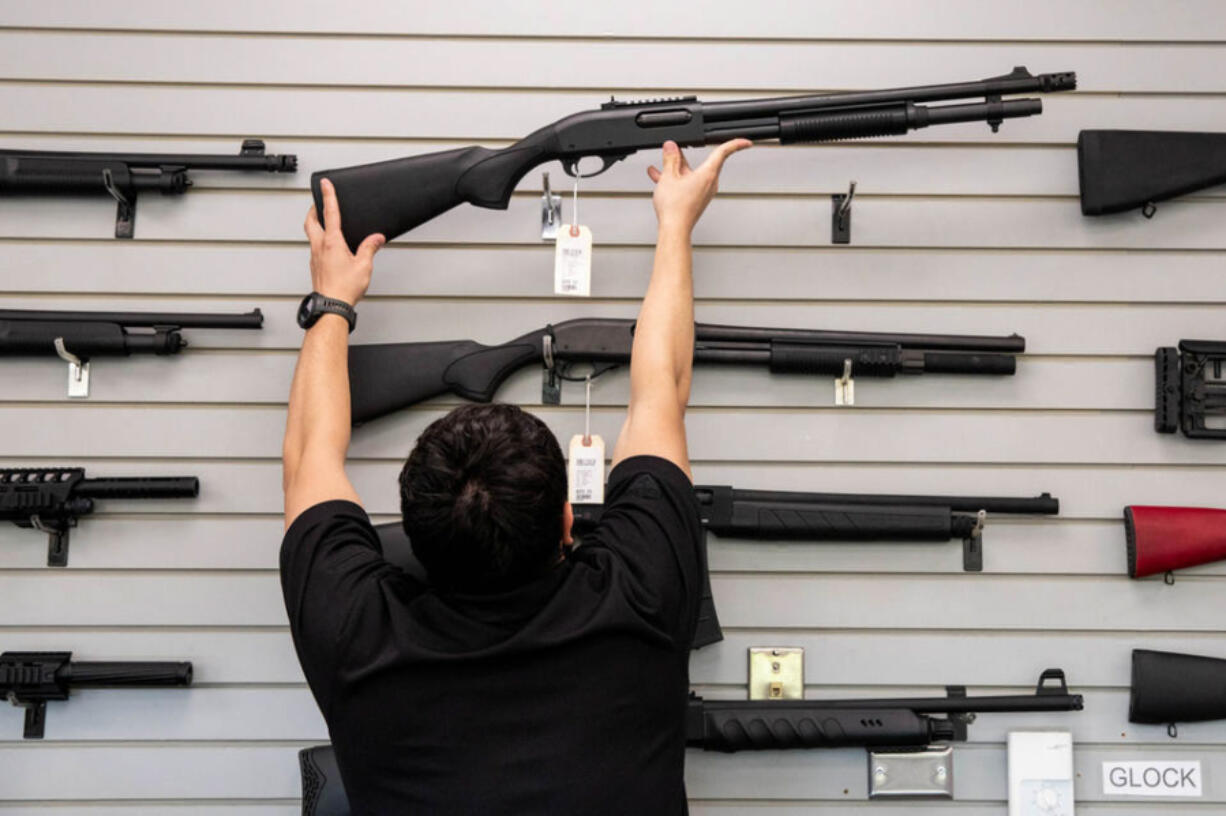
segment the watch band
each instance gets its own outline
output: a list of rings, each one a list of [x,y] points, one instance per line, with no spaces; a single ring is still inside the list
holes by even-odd
[[[356,326],[357,316],[353,306],[344,301],[328,297],[317,292],[313,292],[306,297],[312,302],[312,313],[303,327],[308,329],[314,325],[323,314],[331,313],[339,315],[345,318],[349,325],[349,331],[352,332]]]

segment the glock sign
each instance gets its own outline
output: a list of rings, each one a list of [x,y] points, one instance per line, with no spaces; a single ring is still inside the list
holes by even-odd
[[[1120,796],[1177,797],[1201,797],[1203,793],[1203,782],[1200,760],[1188,761],[1104,761],[1102,765],[1103,795]]]

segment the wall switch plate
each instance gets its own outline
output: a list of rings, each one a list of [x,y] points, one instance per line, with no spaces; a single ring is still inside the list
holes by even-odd
[[[804,698],[804,649],[797,647],[750,647],[749,652],[749,700],[799,700]]]

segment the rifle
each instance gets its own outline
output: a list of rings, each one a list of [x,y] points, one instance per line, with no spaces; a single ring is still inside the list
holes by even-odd
[[[1070,693],[1062,669],[1043,670],[1034,694],[967,697],[964,686],[948,686],[947,697],[778,701],[766,700],[740,701],[706,700],[691,693],[687,704],[686,739],[688,747],[728,753],[739,751],[863,747],[869,750],[870,779],[886,755],[882,749],[893,749],[921,762],[934,754],[941,759],[940,785],[948,798],[952,793],[951,755],[944,751],[924,753],[925,747],[967,740],[967,726],[980,713],[1027,713],[1083,710],[1083,696]],[[299,753],[302,780],[304,816],[348,816],[350,809],[331,744],[302,749]],[[903,767],[907,760],[894,755],[891,759]]]
[[[1134,506],[1124,508],[1128,574],[1133,578],[1165,573],[1168,585],[1174,583],[1173,571],[1226,559],[1226,509],[1180,507]]]
[[[181,195],[192,187],[189,170],[222,170],[291,173],[297,170],[297,156],[266,154],[264,141],[247,138],[236,155],[113,153],[0,150],[0,194],[57,195],[109,195],[117,201],[115,238],[133,238],[136,203],[140,191],[156,190],[165,195]]]
[[[56,356],[66,361],[69,367],[68,396],[73,397],[89,397],[90,360],[94,357],[123,357],[135,354],[170,355],[178,353],[189,344],[181,335],[181,329],[261,329],[264,317],[258,308],[250,312],[238,314],[84,312],[27,310],[0,310],[0,357],[35,356]]]
[[[945,541],[962,538],[964,571],[982,571],[982,536],[988,513],[1051,515],[1059,512],[1059,501],[1046,493],[1034,498],[840,494],[735,489],[723,486],[694,486],[704,530],[704,545],[700,550],[702,582],[699,616],[693,647],[697,649],[724,639],[710,585],[706,562],[706,534],[771,541]],[[399,522],[377,525],[385,556],[397,564],[413,563],[408,539]],[[577,503],[574,508],[574,533],[581,537],[599,525],[604,506]]]
[[[1167,724],[1169,737],[1177,737],[1177,721],[1194,722],[1226,719],[1226,659],[1161,651],[1134,649],[1132,655],[1129,721],[1140,724]]]
[[[1181,340],[1178,347],[1159,347],[1155,354],[1156,385],[1155,408],[1155,430],[1161,433],[1172,433],[1181,428],[1185,437],[1201,439],[1226,439],[1226,377],[1222,374],[1226,361],[1226,342],[1195,340]],[[1210,417],[1214,418],[1221,424],[1210,428]]]
[[[590,366],[593,378],[630,361],[635,323],[632,319],[582,318],[546,326],[500,345],[488,346],[469,340],[413,343],[354,345],[348,351],[353,422],[361,423],[449,392],[469,400],[488,403],[508,376],[518,369],[539,362],[544,368],[543,403],[559,404],[562,380],[583,381],[572,373],[577,365]],[[884,378],[927,373],[991,375],[1014,375],[1017,354],[1025,350],[1024,337],[853,332],[699,324],[695,326],[694,363],[766,366],[772,373],[822,374],[836,377],[836,404],[854,404],[854,375]]]
[[[1041,114],[1042,101],[1032,98],[1001,100],[1004,95],[1072,90],[1077,86],[1075,72],[1034,75],[1018,66],[1011,73],[978,81],[894,89],[703,103],[693,96],[630,102],[610,100],[599,109],[576,113],[539,129],[506,148],[497,151],[475,146],[314,173],[310,182],[321,224],[324,210],[319,181],[326,177],[334,183],[342,209],[342,232],[353,251],[368,234],[381,233],[389,240],[422,224],[464,202],[491,209],[506,209],[516,184],[534,167],[557,159],[570,177],[596,176],[638,150],[659,147],[669,139],[684,147],[719,143],[738,137],[788,144],[898,135],[931,125],[984,121],[996,132],[1003,120]],[[603,165],[593,173],[580,173],[579,163],[585,157],[598,157]],[[918,103],[983,97],[980,103],[933,106]]]
[[[71,661],[71,652],[4,652],[0,657],[0,694],[15,706],[25,708],[24,739],[40,739],[44,737],[47,701],[67,700],[73,687],[120,687],[190,686],[194,667],[191,662],[93,662]]]
[[[1095,216],[1140,208],[1145,218],[1152,218],[1157,209],[1155,202],[1167,200],[1226,182],[1226,134],[1197,132],[1112,130],[1082,130],[1078,139],[1079,180],[1081,208],[1084,215]]]
[[[0,521],[10,521],[20,528],[37,530],[48,534],[48,566],[63,567],[68,563],[69,530],[77,525],[79,517],[93,513],[95,499],[140,499],[195,498],[199,492],[199,480],[195,477],[85,478],[84,468],[0,468]]]

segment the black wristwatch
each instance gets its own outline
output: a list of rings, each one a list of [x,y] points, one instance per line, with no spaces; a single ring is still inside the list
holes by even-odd
[[[297,320],[299,326],[304,329],[309,329],[318,321],[323,314],[330,313],[341,315],[348,321],[350,333],[356,328],[357,314],[353,307],[349,304],[341,300],[327,297],[316,292],[311,292],[302,301],[298,309]]]

